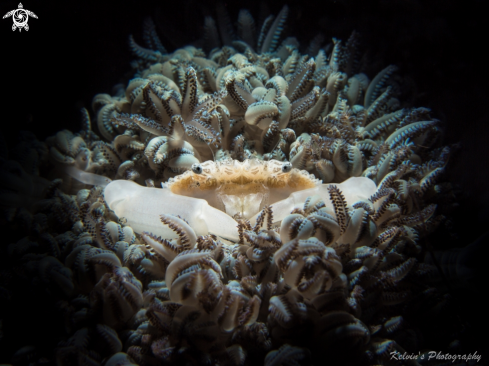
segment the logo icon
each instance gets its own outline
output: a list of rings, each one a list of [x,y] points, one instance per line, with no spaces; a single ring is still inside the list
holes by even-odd
[[[13,20],[13,24],[12,29],[14,31],[18,28],[20,33],[23,27],[27,32],[29,29],[29,27],[27,23],[28,21],[29,16],[30,16],[37,19],[39,17],[32,12],[28,10],[24,9],[22,3],[19,3],[18,8],[9,12],[3,16],[3,19],[12,16]]]

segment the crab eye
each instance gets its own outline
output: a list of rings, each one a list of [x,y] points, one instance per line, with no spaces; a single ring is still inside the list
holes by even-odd
[[[290,162],[287,162],[282,165],[282,172],[286,173],[291,171],[292,170],[292,166]]]
[[[193,172],[197,174],[201,174],[203,171],[202,166],[200,164],[196,163],[194,164],[193,164],[191,169],[192,169]]]

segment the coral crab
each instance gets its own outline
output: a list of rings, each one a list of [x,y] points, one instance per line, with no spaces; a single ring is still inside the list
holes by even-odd
[[[115,180],[106,186],[104,196],[108,205],[118,216],[127,219],[129,225],[137,232],[147,231],[165,237],[174,233],[161,225],[160,214],[170,214],[177,215],[185,219],[198,235],[204,235],[209,232],[231,240],[238,240],[237,224],[235,218],[255,219],[260,210],[267,205],[272,205],[275,220],[280,221],[295,208],[300,206],[308,196],[319,195],[326,203],[331,202],[328,188],[333,184],[323,184],[309,173],[293,168],[289,162],[251,160],[239,161],[230,159],[219,162],[208,161],[201,164],[194,164],[191,170],[170,180],[163,184],[163,189],[142,186],[127,180]],[[338,185],[350,206],[357,201],[368,199],[377,189],[375,184],[371,179],[360,177],[353,177]]]

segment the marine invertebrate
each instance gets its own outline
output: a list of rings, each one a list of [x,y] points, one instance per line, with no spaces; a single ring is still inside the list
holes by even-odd
[[[164,362],[203,364],[253,364],[257,359],[271,365],[286,361],[337,359],[347,354],[355,362],[384,363],[388,351],[417,350],[416,337],[404,318],[425,299],[439,300],[428,279],[435,267],[420,261],[418,240],[442,220],[436,208],[436,184],[448,160],[449,150],[436,144],[439,123],[423,108],[399,110],[394,88],[389,79],[396,67],[387,67],[371,80],[360,71],[356,33],[345,44],[334,39],[330,52],[317,47],[312,57],[300,54],[295,39],[278,42],[288,10],[285,6],[274,22],[266,20],[258,42],[240,30],[242,39],[206,54],[192,45],[169,54],[160,44],[151,21],[146,21],[146,39],[153,50],[142,49],[131,38],[131,47],[141,59],[134,63],[136,76],[112,95],[96,95],[93,106],[103,143],[92,133],[87,112],[81,132],[62,131],[48,139],[53,177],[59,179],[42,197],[36,210],[50,219],[11,248],[10,254],[24,272],[63,296],[59,304],[69,333],[57,348],[57,363],[90,362],[153,364]],[[251,29],[250,15],[243,11],[240,16],[240,29]],[[207,33],[216,33],[210,20],[206,20]],[[94,341],[102,338],[104,348]]]
[[[291,168],[288,164],[272,160],[270,161],[247,160],[243,162],[228,160],[215,163],[210,161],[194,166],[194,171],[188,171],[165,184],[163,189],[144,187],[125,181],[114,181],[105,188],[104,197],[109,206],[119,216],[127,219],[129,225],[139,232],[147,231],[165,237],[173,234],[161,227],[159,217],[161,213],[177,215],[185,218],[198,235],[204,235],[208,232],[233,240],[238,240],[237,224],[231,217],[249,219],[256,215],[263,206],[271,204],[279,221],[309,195],[320,194],[328,201],[327,186],[323,186],[313,177],[306,172]],[[357,178],[341,185],[351,204],[374,193],[376,187],[369,179]]]

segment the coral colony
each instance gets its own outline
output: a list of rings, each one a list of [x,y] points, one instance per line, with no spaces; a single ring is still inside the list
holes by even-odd
[[[388,66],[376,75],[365,75],[356,32],[345,42],[336,39],[326,48],[315,38],[304,55],[296,39],[281,37],[288,10],[286,6],[275,16],[268,17],[258,31],[250,12],[241,10],[235,31],[226,24],[218,29],[212,17],[204,20],[208,53],[191,45],[168,53],[160,42],[151,19],[145,22],[144,48],[131,37],[129,46],[136,56],[134,77],[113,95],[95,95],[91,111],[83,110],[83,128],[77,132],[64,130],[42,142],[33,139],[25,143],[23,160],[4,162],[11,193],[6,208],[10,221],[24,221],[30,233],[9,248],[12,258],[23,258],[24,272],[60,295],[59,306],[67,331],[54,353],[58,365],[156,365],[160,364],[213,365],[277,365],[322,364],[323,360],[373,364],[397,364],[391,353],[419,352],[417,336],[404,317],[440,295],[428,280],[438,270],[420,259],[420,237],[432,231],[441,220],[436,203],[442,196],[444,186],[436,183],[448,161],[449,149],[438,144],[440,124],[425,107],[399,109],[398,86],[391,78],[397,67]],[[39,162],[51,166],[50,176],[41,177],[36,173]],[[29,348],[18,350],[16,358],[28,357]]]

